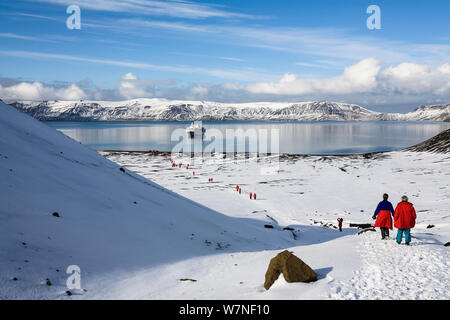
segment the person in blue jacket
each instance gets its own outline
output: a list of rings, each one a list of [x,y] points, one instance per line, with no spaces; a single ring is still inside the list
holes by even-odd
[[[393,230],[392,229],[392,218],[394,215],[394,209],[392,203],[388,201],[389,195],[385,193],[383,196],[383,201],[380,202],[377,207],[372,218],[376,220],[374,227],[380,227],[382,238],[382,240],[389,238],[389,229]]]

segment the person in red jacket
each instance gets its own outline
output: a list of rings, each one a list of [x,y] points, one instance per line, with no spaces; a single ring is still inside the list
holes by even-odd
[[[382,240],[389,239],[389,229],[393,230],[392,223],[392,219],[391,215],[394,216],[394,209],[390,201],[388,201],[389,195],[385,193],[383,196],[383,201],[380,202],[377,207],[372,218],[376,220],[373,228],[379,227],[381,231]]]
[[[343,218],[339,218],[337,219],[338,223],[339,231],[342,232],[342,230]]]
[[[397,238],[397,243],[401,244],[404,232],[405,236],[405,242],[407,246],[411,242],[411,238],[410,229],[415,226],[416,214],[415,210],[412,203],[408,202],[408,196],[402,196],[402,200],[397,206],[395,210],[394,217],[394,227],[398,229]]]

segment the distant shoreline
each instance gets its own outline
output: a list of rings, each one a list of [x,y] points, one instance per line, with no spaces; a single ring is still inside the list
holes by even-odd
[[[380,154],[384,154],[390,152],[398,152],[405,151],[406,148],[400,150],[380,151],[364,153],[335,154],[293,154],[285,153],[273,154],[269,153],[265,154],[261,154],[252,152],[223,152],[217,153],[213,152],[212,155],[220,154],[225,155],[227,159],[230,157],[234,157],[238,155],[244,155],[249,158],[251,154],[252,155],[257,154],[257,157],[268,157],[276,155],[280,156],[282,158],[296,158],[319,157],[351,157],[362,156],[369,159],[376,155]],[[156,156],[168,156],[172,155],[172,152],[153,150],[146,151],[138,150],[94,150],[97,152],[102,153],[117,153],[140,154],[144,154]],[[181,154],[195,156],[196,153],[190,152],[184,152]],[[180,154],[179,152],[174,154]]]
[[[370,152],[362,153],[334,154],[298,154],[278,153],[280,154],[265,153],[261,154],[261,157],[276,155],[280,156],[282,158],[290,158],[323,157],[357,157],[361,156],[367,159],[372,158],[377,155],[381,155],[390,152],[429,152],[450,153],[450,128],[439,133],[431,138],[414,145],[402,149]],[[170,155],[173,153],[156,150],[141,151],[125,150],[94,150],[98,152],[119,153],[131,153],[155,155]],[[247,159],[251,154],[255,154],[259,157],[260,153],[248,152],[223,152],[215,153],[210,154],[221,154],[226,156],[224,157],[235,157],[238,155],[244,155]],[[194,156],[196,154],[192,152],[184,152],[183,154]]]

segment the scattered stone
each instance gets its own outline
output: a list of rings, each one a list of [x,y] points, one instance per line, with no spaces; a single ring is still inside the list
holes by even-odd
[[[358,235],[360,235],[368,231],[376,231],[375,228],[366,228],[368,229],[364,229],[358,232]]]
[[[435,227],[436,226],[431,224],[427,226],[427,230],[428,229]]]
[[[306,264],[300,259],[287,250],[285,250],[273,258],[271,260],[267,271],[265,275],[265,280],[264,287],[267,291],[278,278],[281,273],[282,273],[286,281],[290,283],[295,282],[311,282],[317,280],[317,274]]]
[[[72,294],[69,290],[65,292],[67,293],[66,294],[69,296],[73,295]]]
[[[51,282],[47,277],[46,281],[46,285],[50,286],[53,284]]]
[[[447,243],[443,245],[446,247],[450,246],[450,242],[447,242]]]
[[[137,202],[135,201],[132,203],[137,204]]]
[[[197,280],[188,278],[183,278],[179,280],[183,282],[189,281],[193,282],[197,282]]]
[[[290,227],[284,227],[283,230],[294,231],[294,228]]]
[[[16,281],[19,279],[16,277],[15,277],[11,280]]]
[[[119,170],[124,173],[125,173],[125,170],[122,166]]]
[[[369,228],[373,226],[372,224],[362,224],[350,223],[349,226],[351,227],[355,227],[363,229]]]
[[[55,217],[60,217],[59,213],[58,212],[54,212],[52,215]]]
[[[22,242],[22,245],[26,246],[28,244],[26,242]]]
[[[265,224],[264,227],[265,228],[273,229],[274,227],[271,225]]]

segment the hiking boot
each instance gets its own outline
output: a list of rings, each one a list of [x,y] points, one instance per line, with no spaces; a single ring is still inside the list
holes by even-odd
[[[409,243],[405,243],[405,245],[409,246]]]

